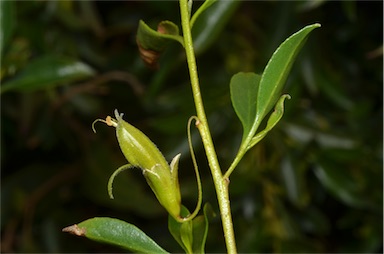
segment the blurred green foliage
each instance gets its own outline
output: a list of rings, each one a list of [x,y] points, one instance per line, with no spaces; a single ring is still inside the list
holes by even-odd
[[[182,153],[179,172],[184,203],[193,209],[197,196],[196,185],[186,137],[186,122],[194,112],[185,59],[179,44],[171,44],[160,59],[160,68],[156,71],[148,69],[141,61],[135,40],[138,22],[141,18],[154,28],[161,20],[170,20],[179,25],[179,7],[176,1],[121,1],[115,2],[85,1],[1,1],[1,222],[1,252],[117,252],[121,250],[62,233],[62,228],[95,216],[108,216],[121,219],[136,225],[166,249],[173,252],[181,251],[167,229],[167,214],[160,206],[138,170],[126,171],[114,183],[115,200],[108,199],[106,184],[110,174],[125,162],[117,144],[114,130],[101,125],[96,136],[91,129],[92,120],[110,115],[115,108],[124,113],[127,121],[139,128],[155,142],[169,160],[178,153]],[[230,76],[240,71],[253,71],[261,73],[271,54],[284,39],[307,24],[318,22],[323,26],[311,36],[298,59],[285,89],[293,98],[286,103],[286,113],[281,122],[267,137],[250,151],[231,177],[231,203],[239,252],[383,252],[383,193],[382,148],[383,106],[383,43],[382,2],[329,2],[325,1],[271,2],[235,2],[225,9],[213,9],[209,14],[217,23],[209,26],[206,21],[195,24],[195,37],[204,26],[210,33],[198,41],[198,64],[203,96],[222,168],[227,168],[235,155],[242,136],[242,128],[231,106],[229,91]],[[194,132],[195,149],[202,175],[204,202],[210,202],[217,211],[214,190],[199,136]],[[216,218],[210,225],[206,252],[225,252],[221,224]]]

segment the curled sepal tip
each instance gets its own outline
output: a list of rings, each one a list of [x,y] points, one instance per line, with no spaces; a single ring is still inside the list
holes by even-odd
[[[120,167],[116,170],[115,171],[110,177],[108,183],[108,194],[110,198],[110,199],[114,199],[113,192],[113,183],[116,176],[123,171],[127,169],[132,168],[132,166],[131,164],[127,164]]]
[[[112,184],[114,179],[117,174],[126,169],[132,167],[136,167],[141,169],[146,180],[160,203],[168,212],[171,216],[178,220],[180,219],[181,201],[181,197],[177,175],[178,162],[180,155],[177,155],[171,163],[171,167],[167,162],[163,155],[152,141],[143,133],[139,130],[122,119],[123,115],[116,110],[114,111],[115,119],[109,116],[104,120],[98,119],[93,124],[93,129],[96,122],[100,121],[108,125],[116,128],[116,133],[120,148],[127,160],[129,164],[121,167],[115,171],[108,181],[108,189],[110,197],[113,198],[112,189]]]

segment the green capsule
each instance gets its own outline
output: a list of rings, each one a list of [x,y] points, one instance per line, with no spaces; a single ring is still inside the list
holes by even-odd
[[[153,142],[143,133],[139,130],[122,119],[123,114],[119,114],[117,110],[114,111],[116,119],[114,119],[109,116],[104,120],[100,120],[108,125],[116,128],[116,134],[121,149],[124,155],[131,166],[141,168],[144,176],[147,182],[156,196],[161,205],[167,210],[169,214],[177,220],[180,220],[181,198],[178,179],[178,166],[180,154],[176,155],[169,166],[162,154]]]

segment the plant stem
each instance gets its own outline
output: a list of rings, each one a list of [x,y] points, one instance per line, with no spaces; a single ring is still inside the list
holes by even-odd
[[[197,68],[192,39],[188,7],[188,0],[180,0],[181,23],[183,32],[184,42],[192,89],[197,115],[199,121],[196,125],[200,133],[206,153],[213,179],[215,187],[219,205],[223,228],[227,251],[229,253],[237,253],[232,220],[230,206],[228,187],[229,183],[229,179],[223,177],[217,157],[210,132],[205,112],[201,95],[197,71]]]

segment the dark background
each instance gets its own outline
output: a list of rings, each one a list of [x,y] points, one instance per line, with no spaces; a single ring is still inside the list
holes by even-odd
[[[112,114],[115,108],[124,113],[124,119],[139,128],[155,142],[168,160],[181,151],[182,157],[179,172],[184,204],[192,210],[197,198],[195,179],[186,140],[186,122],[195,113],[189,83],[189,78],[182,47],[171,43],[160,59],[159,70],[148,69],[140,59],[135,39],[138,22],[141,18],[154,28],[162,19],[180,23],[178,2],[148,1],[1,1],[3,38],[1,64],[1,85],[29,78],[28,85],[1,93],[1,252],[119,252],[123,250],[62,233],[62,228],[96,216],[115,217],[136,225],[170,252],[182,252],[167,230],[167,214],[154,198],[139,169],[123,172],[114,183],[115,200],[108,199],[106,184],[113,171],[126,162],[118,147],[114,129],[97,123],[97,135],[92,132],[91,125],[94,120]],[[197,59],[203,97],[222,169],[228,167],[235,155],[242,135],[241,125],[231,106],[229,91],[229,79],[240,70],[261,73],[272,53],[284,39],[308,24],[321,23],[322,27],[313,31],[298,58],[285,88],[292,97],[286,104],[286,112],[282,120],[267,137],[249,152],[231,176],[230,194],[237,243],[239,252],[355,252],[383,252],[383,218],[382,213],[383,191],[382,153],[383,101],[383,1],[329,1],[270,2],[248,1],[228,4],[228,12],[213,25],[199,24],[193,33],[198,37],[204,28],[210,31],[209,35],[197,49]],[[201,142],[196,134],[195,150],[203,180],[204,202],[210,202],[218,213],[214,189]],[[55,79],[55,62],[51,58],[67,61],[69,67],[81,61],[94,71]],[[220,219],[211,220],[206,252],[225,252]],[[47,81],[44,75],[52,75],[53,79]]]

